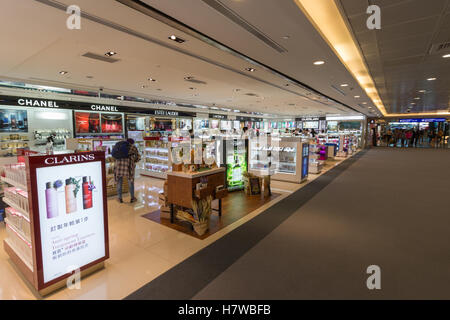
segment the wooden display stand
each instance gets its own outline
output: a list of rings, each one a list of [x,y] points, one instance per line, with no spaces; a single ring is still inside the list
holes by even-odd
[[[6,220],[7,236],[3,243],[5,251],[28,284],[35,290],[35,294],[44,296],[67,285],[67,278],[73,275],[67,268],[73,264],[68,260],[75,259],[79,264],[80,276],[82,277],[104,267],[104,261],[109,258],[108,225],[105,172],[105,152],[90,152],[88,153],[72,153],[48,155],[28,155],[20,156],[25,165],[20,169],[25,181],[3,177],[2,180],[13,186],[4,199],[14,213]],[[91,190],[89,203],[85,202],[85,195],[82,187],[76,192],[71,189],[65,190],[66,198],[58,196],[55,190],[51,190],[53,195],[47,194],[54,181],[73,181],[78,184],[87,176],[92,177],[95,182],[84,190]],[[61,182],[58,188],[66,188],[74,182],[66,182],[66,186]],[[68,205],[67,194],[72,195],[74,191],[73,199]],[[23,195],[23,199],[16,197],[15,193]],[[101,240],[103,245],[97,246]],[[64,167],[72,165],[70,169]]]
[[[227,196],[222,190],[216,194],[216,187],[221,186],[225,186],[225,168],[215,168],[206,171],[193,173],[175,172],[170,172],[167,174],[168,186],[168,203],[170,204],[171,212],[171,223],[174,223],[174,205],[180,206],[184,208],[192,209],[192,199],[195,197],[197,192],[200,197],[204,197],[210,195],[215,199],[219,199],[219,217],[222,213],[222,197]],[[196,192],[196,185],[201,182],[201,178],[207,180],[207,187],[203,190]]]

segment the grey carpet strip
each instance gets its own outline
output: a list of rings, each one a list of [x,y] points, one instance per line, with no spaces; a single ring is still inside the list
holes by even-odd
[[[283,222],[324,188],[362,156],[367,152],[364,150],[333,168],[304,187],[269,208],[248,222],[242,225],[190,257],[128,296],[124,300],[185,300],[190,299],[218,276]]]

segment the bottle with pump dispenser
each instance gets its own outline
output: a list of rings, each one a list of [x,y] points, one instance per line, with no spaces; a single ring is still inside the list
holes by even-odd
[[[77,203],[76,199],[75,192],[76,187],[71,178],[67,179],[66,180],[65,193],[66,209],[66,213],[69,214],[77,211]]]
[[[47,218],[49,219],[57,217],[59,213],[58,212],[58,196],[57,191],[53,186],[51,182],[47,182],[46,185],[45,195],[46,201],[46,208]]]

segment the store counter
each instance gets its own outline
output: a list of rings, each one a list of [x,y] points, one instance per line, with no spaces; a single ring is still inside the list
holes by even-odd
[[[202,191],[202,192],[212,196],[213,200],[216,199],[216,188],[220,186],[225,186],[225,168],[220,167],[203,171],[191,173],[185,172],[167,172],[168,190],[168,203],[170,204],[171,212],[171,222],[174,223],[174,205],[180,206],[184,208],[192,209],[192,200],[195,196],[195,191],[198,183],[206,183],[207,185],[206,190]],[[219,199],[219,217],[222,213],[221,206],[221,199]]]

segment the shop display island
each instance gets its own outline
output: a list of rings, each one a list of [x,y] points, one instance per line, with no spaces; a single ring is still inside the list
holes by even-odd
[[[6,210],[6,236],[3,245],[12,262],[36,291],[37,295],[45,296],[55,290],[67,285],[67,278],[74,276],[74,272],[79,272],[83,276],[104,267],[104,261],[109,257],[105,171],[105,152],[89,152],[87,153],[64,153],[49,155],[38,154],[21,156],[22,162],[5,166],[1,179],[10,186],[5,189],[3,201],[9,206]]]
[[[308,175],[309,159],[309,144],[306,142],[302,142],[302,139],[297,137],[288,137],[272,138],[269,137],[261,139],[249,139],[249,172],[259,176],[272,175],[271,179],[276,180],[296,183],[300,183],[306,180]]]
[[[167,172],[169,172],[171,167],[170,147],[171,143],[168,137],[144,137],[145,146],[144,147],[144,170],[140,172],[142,175],[159,178],[165,179],[167,176]]]
[[[192,200],[198,198],[204,198],[211,196],[212,200],[219,199],[219,217],[221,214],[222,203],[221,201],[223,192],[217,191],[217,189],[225,186],[225,168],[220,167],[198,172],[188,172],[176,171],[167,173],[168,197],[168,202],[170,206],[171,223],[174,223],[174,206],[178,206],[185,208],[192,209]],[[197,187],[201,185],[203,186],[201,188]]]

